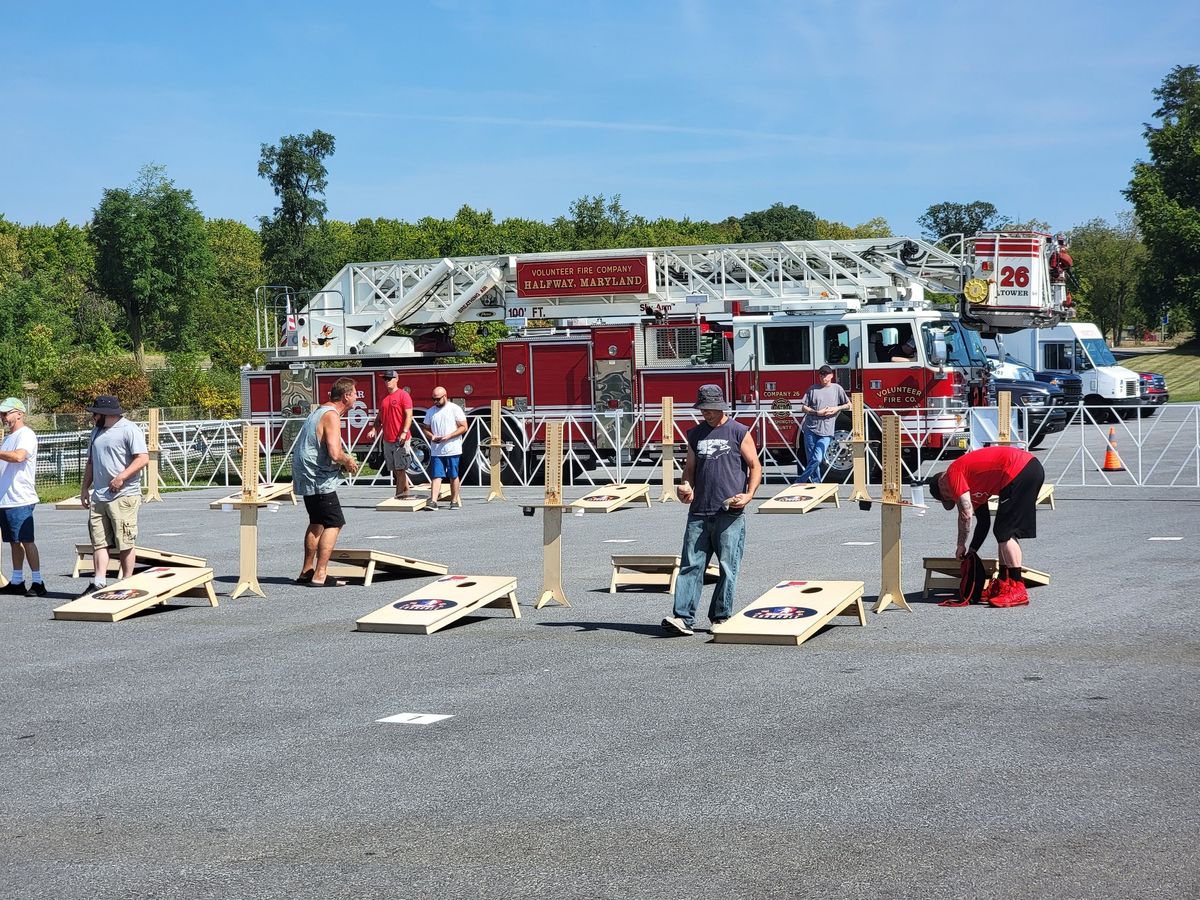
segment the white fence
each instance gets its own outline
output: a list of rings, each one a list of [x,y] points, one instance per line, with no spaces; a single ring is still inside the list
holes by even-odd
[[[1147,486],[1200,487],[1200,404],[1175,404],[1162,407],[1151,417],[1100,421],[1104,411],[1070,407],[1066,424],[1055,433],[1028,433],[1029,409],[1014,409],[1018,434],[1034,442],[1050,481],[1065,486]],[[541,483],[544,458],[538,437],[550,419],[565,422],[564,476],[568,483],[655,482],[661,477],[659,419],[655,416],[644,419],[629,413],[554,417],[504,412],[502,476],[507,484],[530,485]],[[163,486],[194,488],[240,484],[242,420],[160,421],[160,476]],[[995,432],[996,408],[977,408],[956,416],[940,410],[899,410],[905,451],[903,463],[906,479],[924,476],[962,451],[957,445],[933,448],[931,422],[941,428],[958,420],[957,433]],[[766,480],[777,482],[795,477],[800,461],[797,448],[783,439],[789,419],[772,410],[737,411],[738,420],[750,426],[760,452]],[[79,478],[86,460],[88,431],[40,435],[39,478],[63,482]],[[290,478],[291,453],[303,419],[253,420],[260,428],[262,476],[271,481]],[[490,418],[471,416],[461,468],[465,483],[487,483]],[[347,429],[355,454],[369,465],[353,482],[382,484],[391,481],[390,473],[378,471],[382,455],[379,440],[366,441],[364,431]],[[825,480],[843,480],[849,471],[848,435],[840,431],[832,447]],[[416,481],[427,481],[428,446],[418,423],[414,430],[414,461],[410,474]],[[677,408],[674,426],[677,466],[683,466],[685,431],[700,414]],[[868,443],[868,481],[878,482],[879,445]],[[879,433],[879,412],[867,410],[869,441]],[[1113,469],[1110,448],[1110,433],[1120,469]]]

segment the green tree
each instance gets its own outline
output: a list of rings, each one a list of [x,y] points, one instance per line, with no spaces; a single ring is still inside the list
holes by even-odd
[[[96,279],[103,291],[122,308],[138,367],[144,368],[146,335],[163,336],[158,345],[167,350],[189,349],[196,341],[196,309],[201,306],[212,276],[212,260],[205,232],[203,216],[195,206],[190,191],[176,188],[159,166],[145,166],[132,189],[107,189],[95,211],[89,236],[96,250]]]
[[[1161,125],[1146,124],[1144,130],[1151,161],[1137,161],[1125,196],[1133,203],[1148,252],[1145,275],[1140,286],[1143,309],[1165,312],[1173,308],[1184,312],[1193,327],[1200,319],[1200,66],[1175,66],[1152,93],[1159,106],[1154,113]]]
[[[557,217],[552,224],[560,232],[565,249],[579,250],[615,248],[626,246],[624,236],[632,221],[631,215],[622,205],[619,193],[608,200],[603,195],[583,196],[569,204],[570,217]]]
[[[315,289],[323,284],[329,273],[330,245],[322,229],[327,209],[324,194],[327,184],[327,169],[323,161],[335,151],[335,137],[318,129],[309,134],[289,135],[281,138],[277,146],[262,144],[257,173],[271,184],[278,201],[272,216],[259,219],[267,275],[272,284],[300,289]]]
[[[1094,219],[1072,230],[1071,251],[1074,262],[1074,274],[1079,283],[1079,304],[1083,316],[1096,322],[1103,332],[1112,334],[1114,345],[1118,343],[1121,328],[1129,323],[1136,311],[1133,307],[1145,258],[1145,249],[1131,212],[1121,214],[1115,226],[1102,219]]]
[[[794,205],[785,206],[782,202],[776,202],[767,209],[749,212],[740,217],[739,222],[742,242],[789,241],[816,240],[818,233],[818,217],[812,212]]]
[[[987,201],[975,201],[967,204],[948,202],[932,205],[917,220],[917,224],[922,228],[924,236],[933,240],[953,234],[961,234],[969,237],[981,231],[999,230],[1005,226],[1005,219],[999,215],[995,206]]]

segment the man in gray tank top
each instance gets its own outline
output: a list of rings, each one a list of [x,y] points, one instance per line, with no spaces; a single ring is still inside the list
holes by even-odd
[[[338,536],[345,523],[336,489],[345,472],[356,474],[359,466],[353,455],[346,450],[341,438],[341,419],[355,404],[358,394],[353,377],[343,377],[336,381],[330,391],[330,400],[309,414],[296,441],[292,463],[293,487],[295,493],[303,498],[310,519],[304,538],[304,554],[301,572],[296,582],[315,587],[339,586],[343,583],[327,579],[327,567]]]
[[[717,556],[720,571],[708,612],[712,626],[718,626],[732,616],[737,576],[745,540],[745,511],[761,480],[761,469],[754,441],[748,427],[729,418],[721,386],[711,384],[700,387],[695,408],[701,411],[704,421],[687,432],[688,453],[678,494],[682,500],[690,503],[681,556],[681,568],[677,578],[673,614],[662,621],[663,628],[675,634],[692,635],[703,582],[703,575],[713,554]]]

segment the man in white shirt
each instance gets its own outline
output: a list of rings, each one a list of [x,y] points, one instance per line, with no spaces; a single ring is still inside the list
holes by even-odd
[[[40,556],[35,541],[33,511],[39,500],[35,486],[36,464],[38,441],[33,429],[25,424],[26,405],[17,398],[9,397],[0,402],[0,415],[8,432],[0,446],[0,530],[4,542],[10,544],[13,572],[11,580],[1,593],[45,597],[47,592],[40,570]],[[24,583],[23,568],[27,560],[31,570],[31,582],[27,589]]]
[[[468,427],[464,411],[456,404],[449,401],[444,387],[434,387],[433,395],[434,405],[426,411],[425,420],[430,449],[431,498],[425,509],[435,511],[439,508],[438,497],[443,479],[449,479],[451,483],[450,509],[462,509],[460,493],[461,485],[459,467],[463,444],[462,436],[466,433]]]

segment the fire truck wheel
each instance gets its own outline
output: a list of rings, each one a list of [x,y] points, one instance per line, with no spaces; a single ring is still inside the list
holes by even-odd
[[[853,449],[850,443],[850,431],[838,429],[835,433],[826,455],[825,466],[820,480],[827,483],[845,483],[853,478]],[[796,451],[801,469],[808,464],[807,454],[802,439]],[[872,462],[868,457],[868,473]]]

